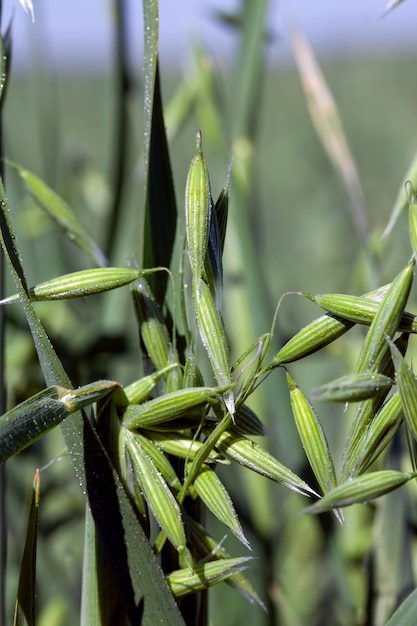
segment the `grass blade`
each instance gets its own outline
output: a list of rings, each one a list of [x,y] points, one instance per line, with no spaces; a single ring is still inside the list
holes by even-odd
[[[384,16],[395,8],[405,0],[389,0],[389,1],[386,6],[383,13]]]
[[[28,518],[28,525],[24,552],[21,565],[14,618],[14,626],[35,626],[35,603],[36,593],[35,589],[36,569],[37,539],[39,511],[40,483],[40,473],[37,469],[34,480],[30,508]]]
[[[415,622],[415,618],[417,611],[417,589],[414,589],[414,591],[410,593],[387,622],[386,626],[414,626]]]
[[[81,596],[80,626],[111,626],[116,622],[122,626],[128,626],[127,617],[121,603],[120,596],[100,542],[91,512],[86,506],[84,542],[83,569]]]
[[[402,181],[387,225],[382,235],[382,238],[387,238],[392,231],[402,212],[407,208],[409,200],[407,190],[407,183],[410,182],[413,188],[417,188],[417,153],[416,153]]]
[[[251,137],[255,125],[255,121],[258,116],[258,96],[263,76],[263,58],[265,42],[265,25],[268,6],[268,0],[257,0],[257,2],[243,2],[242,7],[242,16],[243,22],[242,37],[240,43],[240,53],[238,57],[239,64],[236,72],[235,97],[239,105],[236,109],[234,122],[234,138]]]
[[[151,111],[151,121],[146,112],[145,125],[150,124],[149,151],[149,159],[145,161],[147,168],[146,196],[143,251],[143,267],[153,267],[157,266],[170,267],[175,238],[177,219],[177,208],[164,120],[159,75],[159,65],[157,57],[152,63],[149,59],[149,65],[145,62],[145,85],[152,86],[153,92]],[[159,305],[162,306],[167,288],[168,275],[166,273],[150,278],[151,288]],[[157,2],[145,2],[145,4],[157,6]],[[155,62],[155,72],[153,77],[151,70]],[[151,28],[157,28],[153,23]],[[145,99],[145,110],[147,108]],[[147,32],[146,37],[150,36]]]
[[[409,203],[409,230],[411,243],[413,251],[415,256],[417,256],[417,195],[415,190],[412,185],[413,184],[408,184],[407,186],[410,193]]]
[[[108,395],[114,390],[121,387],[109,381],[100,381],[73,391],[57,385],[49,387],[16,406],[0,417],[0,464],[13,455],[18,453],[59,424],[71,414],[87,406]]]
[[[112,258],[117,239],[118,226],[124,213],[123,208],[124,191],[129,167],[128,161],[129,151],[129,97],[133,87],[133,83],[129,68],[128,17],[127,0],[117,0],[112,3],[114,25],[115,43],[114,47],[115,79],[115,84],[113,88],[115,115],[113,142],[111,151],[112,159],[110,170],[112,179],[111,183],[112,197],[110,208],[106,221],[105,243],[104,248],[108,258]]]
[[[144,132],[144,151],[145,171],[148,171],[149,165],[151,137],[152,118],[155,83],[156,72],[158,53],[159,21],[158,0],[143,0],[144,28]]]
[[[91,259],[101,267],[108,265],[107,259],[104,254],[80,223],[67,203],[55,192],[49,187],[37,176],[16,163],[9,161],[7,162],[15,171],[39,206],[55,221],[66,234],[70,240],[76,244],[89,255]]]
[[[353,222],[359,239],[366,248],[369,229],[366,214],[364,197],[356,165],[349,147],[334,99],[322,73],[313,52],[308,43],[300,31],[292,29],[291,39],[296,61],[304,90],[311,119],[318,135],[333,165],[340,175],[348,192],[351,201]]]

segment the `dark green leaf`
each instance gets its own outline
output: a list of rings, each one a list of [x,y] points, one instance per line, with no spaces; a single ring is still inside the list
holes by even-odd
[[[158,61],[156,60],[155,73],[152,77],[150,69],[154,65],[150,63],[146,67],[145,84],[152,85],[153,93],[151,122],[145,117],[145,124],[150,124],[149,153],[149,159],[147,163],[147,178],[144,232],[143,267],[166,266],[170,266],[176,231],[177,215],[176,201],[164,121],[160,86]],[[163,273],[150,278],[151,287],[158,303],[162,306],[167,287],[168,275]],[[148,1],[149,6],[154,3]]]
[[[43,390],[0,417],[0,464],[38,439],[47,432],[63,421],[71,412],[65,403],[61,401],[61,397],[67,390],[61,387],[56,386]]]
[[[34,480],[30,508],[28,518],[28,524],[24,552],[21,565],[16,603],[15,607],[14,626],[35,626],[35,601],[36,595],[35,590],[36,568],[37,540],[39,510],[40,478],[39,470],[37,469]]]
[[[417,588],[412,593],[411,592],[389,620],[385,626],[415,626],[416,617],[417,613]]]

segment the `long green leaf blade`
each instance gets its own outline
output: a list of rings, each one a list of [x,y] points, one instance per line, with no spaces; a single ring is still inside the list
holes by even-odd
[[[307,41],[301,32],[293,28],[291,40],[311,119],[318,135],[333,165],[340,175],[351,200],[351,213],[355,229],[361,242],[365,244],[369,229],[367,221],[363,191],[356,165],[348,144],[336,103],[323,75],[314,54]]]
[[[414,589],[414,591],[408,595],[406,599],[402,603],[389,620],[385,626],[414,626],[417,612],[417,589]]]
[[[103,267],[108,264],[104,254],[80,223],[69,206],[60,196],[44,183],[41,179],[31,172],[25,169],[16,163],[8,161],[20,178],[25,184],[31,194],[36,201],[52,218],[61,228],[65,232],[69,239],[75,243],[91,257],[99,266]]]
[[[408,205],[407,184],[409,181],[415,187],[417,187],[417,153],[416,153],[401,183],[389,221],[383,233],[382,238],[386,237],[390,234],[402,212],[405,210]]]
[[[40,479],[39,470],[37,469],[34,480],[30,508],[28,518],[28,525],[24,552],[21,565],[16,603],[15,607],[14,626],[35,626],[35,604],[36,594],[35,590],[36,568],[37,542],[38,521],[39,515]]]
[[[145,84],[153,88],[153,97],[151,103],[145,104],[146,110],[145,125],[150,124],[149,146],[145,146],[147,168],[146,198],[144,232],[143,267],[152,267],[159,266],[170,267],[175,238],[177,219],[177,209],[163,111],[159,75],[159,65],[156,55],[156,50],[151,50],[144,53],[150,57],[146,66]],[[161,274],[149,279],[158,304],[162,306],[167,286],[168,274]],[[148,7],[157,6],[157,2],[147,2]],[[157,27],[153,21],[150,29],[154,32]],[[151,111],[151,120],[148,119],[147,105]],[[147,12],[152,12],[153,8],[148,8]]]
[[[88,506],[86,508],[84,542],[83,569],[81,596],[80,626],[113,626],[116,619],[123,626],[127,625],[127,618],[120,599],[120,595],[116,586],[98,536],[95,524]]]

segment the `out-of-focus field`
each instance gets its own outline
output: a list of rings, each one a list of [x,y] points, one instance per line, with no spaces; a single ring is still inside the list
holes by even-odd
[[[353,264],[358,260],[359,248],[349,216],[349,200],[337,175],[332,168],[312,128],[296,71],[289,68],[270,68],[265,78],[265,89],[260,90],[256,164],[258,183],[255,202],[258,218],[257,232],[263,253],[262,257],[273,301],[286,289],[329,290],[348,289]],[[96,188],[98,197],[94,200],[94,170],[111,187],[113,116],[112,81],[101,76],[12,76],[7,103],[6,147],[8,156],[44,177],[83,215],[86,196],[99,210],[101,186]],[[414,70],[415,57],[386,57],[323,61],[323,70],[335,97],[361,178],[367,203],[367,214],[376,242],[386,223],[401,181],[416,150],[417,142],[417,76]],[[141,132],[142,94],[139,82],[132,93],[130,110],[133,138],[131,177],[128,204],[137,208],[143,201],[143,180],[141,176]],[[192,114],[170,147],[179,208],[182,207],[186,173],[192,152],[196,122]],[[223,184],[227,162],[223,155],[213,154],[210,145],[205,144],[214,194]],[[225,129],[232,124],[236,103],[226,75],[221,75],[219,87],[225,105],[224,120]],[[397,245],[401,223],[384,250],[394,268],[408,257]],[[163,71],[163,96],[167,105],[179,80]],[[88,224],[89,228],[100,232],[99,214],[97,220]],[[85,184],[81,194],[75,191],[80,182]],[[131,253],[128,243],[120,255]],[[9,190],[13,197],[15,186],[11,180]]]

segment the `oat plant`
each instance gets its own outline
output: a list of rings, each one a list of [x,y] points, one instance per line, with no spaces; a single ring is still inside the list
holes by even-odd
[[[389,284],[379,285],[380,259],[370,245],[364,200],[357,172],[335,106],[321,111],[319,103],[332,95],[300,34],[294,34],[294,45],[304,85],[316,87],[307,94],[310,111],[321,139],[350,196],[352,222],[364,254],[370,286],[364,295],[298,293],[324,311],[286,342],[280,337],[281,298],[275,310],[269,310],[256,250],[250,237],[256,184],[252,159],[256,136],[256,87],[261,79],[267,2],[242,2],[240,66],[236,73],[241,102],[228,143],[221,129],[221,116],[207,78],[202,102],[200,89],[189,90],[184,117],[192,106],[200,106],[200,128],[189,143],[187,181],[175,181],[183,191],[177,208],[161,91],[158,52],[158,2],[144,0],[144,204],[127,220],[123,213],[128,157],[127,97],[131,78],[127,62],[125,2],[114,2],[117,46],[116,134],[111,199],[101,238],[84,227],[74,209],[45,181],[21,164],[6,159],[7,169],[71,244],[89,263],[29,284],[30,262],[22,252],[13,206],[1,182],[1,243],[14,288],[0,303],[15,323],[25,314],[45,382],[40,392],[28,394],[0,417],[0,464],[24,463],[27,448],[41,446],[43,468],[34,467],[26,535],[15,593],[14,624],[36,623],[36,586],[49,572],[37,568],[39,516],[43,513],[43,480],[69,456],[77,484],[84,537],[80,588],[80,624],[208,625],[208,593],[222,582],[252,602],[269,623],[303,623],[302,602],[298,611],[275,591],[279,575],[263,574],[264,588],[272,584],[265,602],[254,589],[245,570],[253,568],[247,528],[262,537],[265,571],[283,534],[277,528],[300,521],[299,511],[331,529],[326,536],[337,564],[344,560],[336,529],[345,529],[348,506],[370,502],[375,515],[369,524],[376,536],[372,561],[355,607],[349,599],[329,608],[325,591],[308,598],[310,624],[340,617],[340,623],[412,624],[416,606],[415,592],[394,612],[414,587],[410,530],[413,525],[414,482],[417,476],[415,407],[417,400],[417,383],[405,351],[417,330],[417,319],[408,309],[417,249],[415,164],[409,170],[406,187],[402,187],[385,236],[408,209],[411,245],[403,264]],[[296,379],[292,364],[326,348],[356,326],[363,329],[355,370],[315,388],[310,396],[316,401],[344,402],[357,407],[345,433],[342,457],[337,458],[317,412]],[[240,290],[232,318],[222,310],[230,294],[222,281],[228,270],[225,243],[231,232],[239,242],[233,260],[246,277],[246,290]],[[284,434],[290,420],[304,453],[291,463],[292,447],[288,442],[284,461],[267,450],[265,437],[272,420],[280,421]],[[74,302],[68,347],[50,337],[39,306],[59,307]],[[205,122],[209,143],[234,156],[232,169],[225,167],[223,188],[212,190],[205,151]],[[121,358],[133,359],[129,380],[114,380],[112,363],[96,367],[95,352],[108,341],[104,354],[118,360],[120,337],[111,330],[116,320],[128,345]],[[274,507],[263,491],[265,478],[298,495],[296,510],[280,495],[280,519],[273,528]],[[232,478],[238,465],[250,479],[246,483],[247,509],[233,502]],[[118,237],[133,230],[135,246],[127,264],[118,263]],[[87,304],[93,343],[82,332],[82,304]],[[49,458],[48,438],[60,428],[64,450],[54,446]],[[237,557],[230,551],[222,535],[234,536],[242,549]],[[65,618],[45,612],[42,623],[65,623]],[[265,382],[276,381],[272,398],[261,395]],[[207,69],[198,50],[195,61],[200,77]],[[214,533],[204,513],[207,509],[218,522]],[[295,588],[302,577],[297,570],[292,579]]]
[[[116,196],[105,250],[85,230],[67,203],[36,175],[13,161],[7,162],[31,196],[78,248],[89,256],[92,267],[67,273],[29,287],[6,193],[1,185],[3,251],[17,292],[1,301],[3,306],[22,306],[34,343],[47,387],[6,412],[1,419],[1,460],[2,464],[59,425],[78,481],[86,498],[85,541],[82,572],[81,623],[205,624],[207,620],[206,589],[224,580],[250,600],[263,605],[242,571],[247,567],[249,546],[230,497],[216,471],[218,464],[236,463],[310,497],[316,491],[250,437],[264,434],[264,425],[245,402],[257,387],[272,335],[268,332],[245,350],[235,365],[231,362],[222,314],[222,255],[226,233],[230,180],[225,171],[225,187],[213,198],[200,135],[198,131],[185,189],[185,232],[176,232],[177,213],[161,101],[157,48],[157,3],[147,1],[144,5],[146,42],[145,51],[145,137],[146,203],[142,227],[143,241],[141,256],[128,267],[111,267],[112,233],[117,227],[120,193]],[[131,312],[135,314],[139,338],[138,367],[144,375],[124,386],[113,380],[96,380],[74,388],[37,314],[35,302],[85,298],[120,288],[131,289]],[[15,607],[15,623],[35,623],[36,534],[42,497],[40,473],[36,471]],[[230,558],[220,539],[213,538],[205,527],[200,511],[205,505],[245,547],[245,556]],[[175,243],[181,253],[171,261]]]

